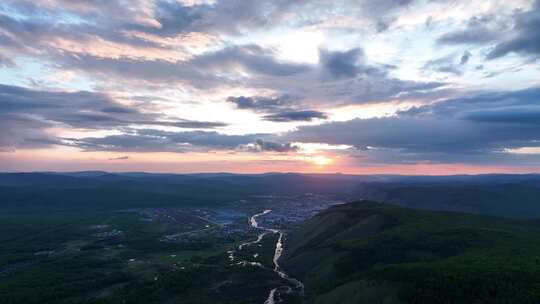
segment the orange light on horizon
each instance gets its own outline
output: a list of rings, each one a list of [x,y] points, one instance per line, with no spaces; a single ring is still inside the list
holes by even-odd
[[[318,166],[325,166],[330,164],[333,163],[333,159],[320,155],[316,156],[314,156],[309,158],[308,160]]]

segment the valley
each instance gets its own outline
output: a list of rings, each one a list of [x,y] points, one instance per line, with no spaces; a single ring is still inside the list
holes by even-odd
[[[5,187],[0,204],[0,297],[3,303],[14,304],[25,303],[97,304],[120,303],[316,303],[380,303],[391,304],[414,303],[534,303],[539,296],[540,276],[540,225],[534,216],[540,209],[534,198],[538,193],[539,177],[500,176],[468,181],[464,177],[423,179],[395,177],[273,175],[253,176],[173,176],[92,175],[83,177],[63,176],[43,180],[41,176],[16,175],[0,178],[0,187]],[[495,193],[520,187],[522,194],[514,199]],[[433,189],[451,189],[457,194],[444,198],[436,197]],[[379,197],[393,204],[361,199],[362,195]],[[475,201],[472,190],[493,200]],[[208,191],[200,191],[201,178]],[[498,216],[506,210],[511,217]],[[473,213],[466,206],[477,206]],[[513,210],[527,210],[517,214]]]
[[[199,298],[216,303],[275,303],[283,290],[292,290],[294,281],[278,265],[284,233],[298,226],[306,219],[330,206],[341,202],[328,196],[307,194],[295,196],[258,196],[228,203],[219,207],[191,208],[139,208],[78,214],[70,211],[54,212],[46,215],[41,213],[0,213],[2,249],[0,256],[0,297],[10,303],[41,303],[46,300],[61,303],[113,303],[120,299],[129,299],[129,303],[154,303],[174,299],[187,303],[197,303]],[[29,290],[41,290],[39,296]],[[287,293],[286,297],[298,296]]]

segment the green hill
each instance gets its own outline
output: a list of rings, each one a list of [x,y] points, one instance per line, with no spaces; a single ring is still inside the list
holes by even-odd
[[[540,299],[540,226],[537,222],[506,219],[493,217],[458,213],[408,209],[374,202],[363,201],[333,207],[309,220],[289,237],[283,263],[288,272],[306,282],[308,300],[319,303],[538,303]]]

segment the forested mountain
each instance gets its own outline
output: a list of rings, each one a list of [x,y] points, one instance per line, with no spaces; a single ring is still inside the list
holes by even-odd
[[[368,201],[362,201],[333,207],[309,220],[288,238],[284,264],[288,271],[306,283],[308,299],[318,303],[493,303],[536,303],[540,297],[540,225],[533,221],[523,221],[459,213],[416,210]]]

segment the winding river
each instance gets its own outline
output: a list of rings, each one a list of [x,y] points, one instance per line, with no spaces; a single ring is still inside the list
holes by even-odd
[[[251,216],[249,220],[250,225],[254,228],[262,231],[258,236],[256,240],[244,243],[238,246],[238,250],[241,250],[247,246],[259,243],[265,236],[271,233],[276,234],[274,233],[280,234],[276,243],[273,259],[273,264],[274,266],[273,271],[277,273],[282,278],[288,281],[294,287],[288,286],[281,286],[271,290],[264,304],[274,304],[280,302],[279,296],[281,292],[288,293],[295,291],[302,295],[304,292],[304,284],[300,281],[290,276],[282,270],[279,264],[279,260],[283,252],[283,239],[284,233],[279,230],[260,226],[256,219],[273,211],[271,210],[265,210],[252,216]],[[258,266],[263,266],[259,263],[253,262],[242,261],[238,264]],[[231,252],[231,260],[235,260]]]

